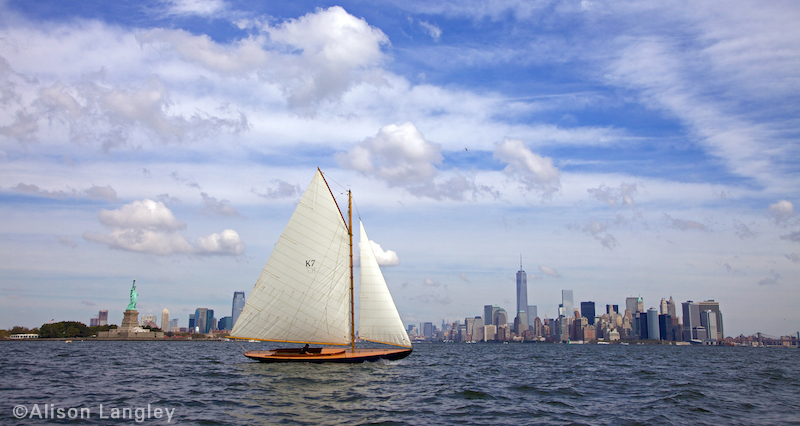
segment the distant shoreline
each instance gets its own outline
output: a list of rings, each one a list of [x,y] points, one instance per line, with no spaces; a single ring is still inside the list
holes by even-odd
[[[224,338],[145,338],[138,339],[136,338],[85,338],[77,337],[75,338],[45,338],[23,339],[0,339],[0,342],[25,342],[48,341],[60,341],[83,342],[94,342],[117,341],[157,341],[194,342],[205,342],[214,341],[225,342]]]

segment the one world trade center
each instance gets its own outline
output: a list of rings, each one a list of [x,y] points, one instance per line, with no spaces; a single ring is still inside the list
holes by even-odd
[[[515,320],[516,332],[519,336],[520,335],[529,329],[528,307],[527,286],[527,280],[526,273],[522,268],[522,260],[520,255],[520,269],[516,275],[516,289],[517,301],[516,308],[517,316]]]

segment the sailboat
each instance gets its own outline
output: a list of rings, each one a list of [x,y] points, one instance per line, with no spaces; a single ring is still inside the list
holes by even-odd
[[[318,169],[273,250],[231,332],[231,338],[276,342],[305,343],[305,348],[286,348],[263,351],[245,351],[244,356],[262,362],[358,362],[401,359],[412,353],[412,347],[360,219],[360,262],[359,339],[397,347],[386,349],[355,348],[352,195],[348,189],[348,222],[344,217],[322,173]],[[322,344],[327,347],[309,347]]]

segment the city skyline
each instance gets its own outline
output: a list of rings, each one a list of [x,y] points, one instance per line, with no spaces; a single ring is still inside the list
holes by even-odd
[[[576,300],[622,305],[625,296],[642,296],[648,305],[670,295],[677,300],[718,300],[725,309],[726,334],[793,334],[800,320],[800,214],[800,144],[796,111],[800,94],[796,63],[800,60],[800,3],[771,1],[711,2],[603,1],[515,2],[445,1],[237,2],[222,0],[153,0],[98,3],[8,0],[0,3],[0,240],[0,327],[38,326],[54,318],[86,321],[103,308],[115,323],[130,280],[136,277],[142,315],[159,315],[166,308],[183,322],[198,306],[228,313],[232,291],[251,290],[302,193],[319,166],[344,210],[343,192],[353,190],[354,211],[371,230],[371,243],[404,323],[463,317],[487,304],[504,306],[511,321],[515,316],[515,271],[521,252],[525,261],[529,306],[538,305],[538,316],[555,317],[563,288],[573,290]]]
[[[722,315],[717,301],[711,300],[696,302],[689,300],[682,303],[682,313],[687,319],[679,315],[673,297],[661,298],[658,309],[651,307],[645,309],[642,297],[637,297],[626,297],[626,309],[620,312],[617,304],[606,304],[606,313],[622,315],[642,313],[647,315],[649,322],[644,327],[651,331],[666,326],[659,323],[659,314],[667,314],[676,321],[675,325],[682,325],[680,333],[683,340],[687,341],[713,335],[712,340],[721,341],[725,338]],[[515,336],[519,336],[518,326],[530,331],[550,320],[569,317],[570,306],[574,305],[572,290],[561,290],[562,303],[558,306],[559,315],[554,318],[543,317],[533,314],[530,323],[527,327],[519,325],[518,320],[510,321],[505,309],[497,305],[484,305],[483,314],[475,317],[467,316],[464,324],[471,330],[473,325],[466,325],[470,321],[481,321],[480,326],[494,326],[493,332],[498,333],[502,325]],[[213,309],[199,308],[187,319],[187,327],[180,327],[177,319],[169,320],[169,311],[165,308],[162,312],[162,324],[169,323],[168,329],[160,328],[164,331],[175,331],[171,327],[182,328],[181,332],[196,332],[207,333],[213,330],[231,330],[244,303],[245,293],[241,291],[234,291],[231,315],[216,319]],[[575,317],[585,317],[588,325],[595,326],[595,321],[604,315],[596,311],[596,301],[580,301],[580,309],[572,307],[571,311]],[[434,322],[422,322],[418,332],[429,338],[434,326]],[[103,318],[107,318],[108,310],[101,310],[98,316],[91,318],[91,326],[104,325]],[[155,315],[142,315],[141,324],[157,327]],[[516,292],[521,295],[521,281],[520,276],[524,276],[524,269],[517,272]],[[702,327],[707,334],[698,337],[697,327]],[[537,311],[537,305],[527,305],[529,311]],[[449,318],[442,318],[443,325],[452,323]],[[409,334],[416,324],[406,324]],[[461,324],[460,319],[455,319],[456,324]],[[199,322],[195,318],[202,318]]]

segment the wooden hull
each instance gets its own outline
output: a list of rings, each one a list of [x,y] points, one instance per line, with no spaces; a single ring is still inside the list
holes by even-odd
[[[316,348],[312,353],[301,353],[301,349],[281,349],[265,351],[248,351],[243,354],[247,357],[261,362],[269,363],[284,362],[329,363],[352,363],[371,362],[378,361],[382,359],[389,360],[398,360],[406,357],[412,352],[412,348],[404,349],[356,349],[353,351],[349,349],[329,348]]]

